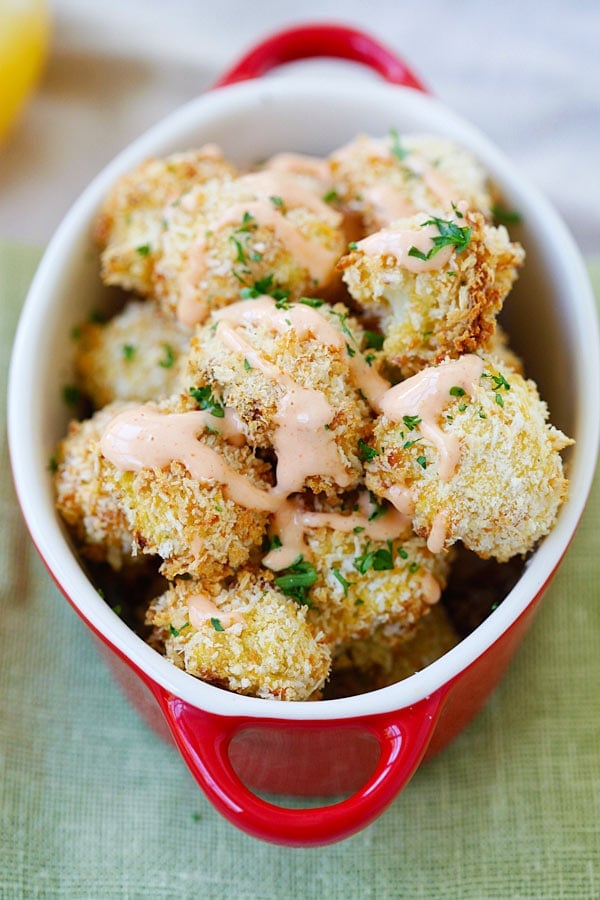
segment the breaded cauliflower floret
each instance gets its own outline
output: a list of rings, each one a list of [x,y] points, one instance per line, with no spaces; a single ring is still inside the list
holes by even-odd
[[[392,130],[385,138],[374,138],[363,135],[331,154],[330,161],[333,184],[343,203],[361,215],[367,234],[387,226],[397,219],[406,217],[422,209],[441,212],[461,200],[465,200],[469,206],[489,216],[492,200],[486,174],[472,155],[449,140],[429,135],[399,135]]]
[[[80,388],[91,400],[97,409],[115,401],[140,401],[158,400],[175,392],[191,337],[191,331],[173,318],[165,316],[155,303],[148,301],[132,301],[106,324],[87,322],[80,327],[75,356],[75,367]]]
[[[163,643],[166,656],[177,666],[206,681],[238,693],[279,700],[306,700],[323,685],[329,673],[330,655],[326,645],[314,636],[307,622],[306,609],[285,596],[273,586],[271,577],[242,570],[234,583],[227,587],[211,586],[204,582],[178,580],[160,597],[148,609],[147,622],[155,628],[154,640]]]
[[[137,547],[144,552],[162,557],[161,571],[168,579],[184,573],[196,577],[217,578],[246,563],[251,552],[262,543],[268,520],[268,511],[255,507],[255,498],[267,498],[271,475],[271,466],[255,457],[251,449],[222,433],[227,419],[190,408],[190,400],[174,397],[159,405],[147,404],[132,411],[122,424],[115,419],[111,425],[112,435],[109,443],[105,432],[103,448],[110,455],[110,447],[120,448],[132,430],[142,429],[142,441],[126,452],[135,458],[131,466],[137,469],[125,479],[115,466],[114,471],[120,480],[120,494]],[[143,458],[144,446],[152,447],[162,444],[159,456],[150,464]],[[238,499],[242,495],[251,492],[248,506]]]
[[[504,561],[513,556],[527,553],[551,528],[568,489],[559,451],[572,442],[546,421],[549,413],[534,384],[491,358],[469,355],[428,368],[391,389],[381,402],[383,413],[375,428],[373,444],[378,455],[367,463],[366,485],[378,496],[385,496],[412,517],[415,531],[428,539],[428,546],[435,552],[459,540],[478,555]]]
[[[192,341],[186,378],[188,386],[210,385],[226,406],[234,408],[242,423],[248,440],[254,447],[273,448],[277,456],[277,485],[282,491],[299,491],[306,485],[316,493],[354,486],[362,475],[359,441],[364,438],[370,426],[369,408],[361,394],[355,374],[359,366],[371,372],[359,349],[363,337],[362,330],[342,305],[313,307],[305,304],[277,304],[270,296],[241,302],[215,314],[197,333]]]
[[[155,266],[161,252],[162,235],[165,225],[165,208],[179,201],[184,194],[196,185],[215,179],[220,182],[235,177],[235,168],[224,159],[219,148],[211,144],[198,149],[171,155],[165,158],[150,158],[119,178],[108,194],[96,223],[95,237],[102,250],[102,277],[105,284],[117,285],[148,297],[155,293]]]
[[[127,404],[116,403],[95,414],[90,420],[71,422],[66,437],[59,443],[54,459],[55,468],[54,481],[57,510],[68,525],[74,536],[82,553],[88,558],[98,562],[107,562],[115,569],[120,569],[125,561],[131,557],[134,551],[134,540],[120,496],[118,484],[122,478],[115,478],[114,466],[104,458],[100,450],[100,439],[105,428],[115,415],[132,406]]]
[[[487,224],[481,213],[466,210],[451,209],[441,218],[420,212],[364,239],[339,264],[344,270],[343,278],[353,298],[370,313],[376,315],[386,336],[383,347],[384,357],[406,377],[449,356],[454,357],[486,347],[496,327],[496,317],[517,276],[517,271],[524,258],[524,252],[519,244],[511,243],[506,228]],[[436,240],[443,243],[438,250],[435,244]]]
[[[327,287],[336,275],[336,263],[345,246],[341,215],[322,200],[320,191],[312,187],[306,179],[292,173],[256,172],[224,183],[214,181],[194,189],[166,211],[162,244],[162,256],[157,264],[155,293],[168,308],[175,310],[182,321],[191,324],[203,321],[210,311],[239,300],[244,294],[271,293],[296,299],[304,295],[314,296]]]
[[[438,600],[446,583],[450,562],[449,554],[434,555],[427,549],[425,540],[412,534],[410,528],[403,538],[391,541],[371,540],[363,533],[345,533],[327,528],[319,528],[307,532],[306,541],[319,577],[309,592],[310,603],[309,620],[315,629],[322,631],[334,655],[353,641],[371,636],[377,630],[381,641],[392,644],[412,633],[417,623]]]
[[[423,669],[459,643],[460,638],[441,602],[432,607],[429,614],[421,618],[406,640],[392,644],[381,637],[379,631],[375,632],[372,637],[351,642],[333,661],[332,673],[335,677],[355,673],[358,679],[365,681],[369,690],[379,689],[402,680]]]

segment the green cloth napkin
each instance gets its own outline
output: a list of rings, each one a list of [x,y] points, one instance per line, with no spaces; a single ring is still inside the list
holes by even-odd
[[[600,483],[598,477],[587,511],[566,559],[514,663],[482,713],[446,751],[418,771],[403,793],[375,824],[344,842],[316,850],[297,850],[267,845],[238,831],[215,812],[191,778],[177,752],[146,728],[115,686],[86,629],[59,594],[30,544],[14,496],[3,432],[1,477],[0,640],[0,898],[226,898],[230,900],[249,898],[437,898],[600,898],[600,553]],[[39,255],[38,249],[0,243],[0,295],[2,376],[5,381],[12,337],[22,300]],[[600,288],[600,264],[593,269]]]

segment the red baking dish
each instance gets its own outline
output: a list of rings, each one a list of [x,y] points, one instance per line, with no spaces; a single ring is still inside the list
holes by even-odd
[[[120,154],[91,184],[69,212],[48,247],[29,292],[15,341],[9,388],[9,436],[14,477],[25,518],[40,555],[69,602],[99,640],[109,665],[132,702],[155,728],[170,734],[201,788],[224,816],[251,835],[273,842],[299,846],[320,845],[345,838],[372,822],[397,796],[422,761],[442,749],[477,713],[509,664],[573,536],[589,491],[597,459],[600,406],[599,338],[593,298],[583,262],[565,226],[549,203],[483,135],[432,97],[404,63],[375,39],[348,27],[319,24],[290,29],[265,39],[219,80],[215,89],[170,115]],[[550,407],[553,422],[577,441],[566,455],[571,487],[555,528],[533,553],[513,589],[494,612],[452,650],[420,672],[392,686],[361,695],[318,702],[282,703],[227,693],[181,672],[144,642],[104,602],[85,573],[56,514],[47,462],[68,421],[59,390],[70,378],[69,332],[83,314],[105,302],[94,254],[90,254],[92,223],[105,193],[117,176],[145,158],[215,141],[237,162],[257,160],[279,151],[324,154],[360,133],[383,134],[392,126],[401,131],[426,131],[448,136],[472,151],[483,162],[508,202],[523,214],[519,238],[527,249],[527,263],[506,311],[509,330]],[[344,57],[372,68],[384,78],[303,75],[298,69],[258,79],[279,64],[315,56]],[[258,793],[336,798],[331,805],[286,809]]]

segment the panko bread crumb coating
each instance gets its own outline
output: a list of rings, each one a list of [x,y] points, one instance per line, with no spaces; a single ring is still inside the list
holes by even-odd
[[[366,435],[370,426],[369,407],[363,398],[370,390],[370,382],[380,384],[375,368],[367,364],[360,350],[364,332],[343,306],[311,305],[304,303],[278,302],[268,296],[242,301],[214,314],[192,340],[186,377],[188,386],[208,385],[227,407],[234,408],[243,424],[246,437],[252,446],[274,449],[277,455],[277,487],[285,493],[306,487],[316,492],[332,492],[355,485],[361,476],[360,442]]]
[[[217,145],[209,144],[197,150],[173,154],[165,158],[150,158],[119,178],[107,196],[95,226],[95,238],[101,249],[102,279],[106,284],[116,285],[144,296],[152,296],[155,292],[155,267],[161,253],[162,236],[165,226],[165,209],[178,201],[190,189],[211,179],[221,181],[234,177],[237,171],[223,156]]]
[[[309,592],[310,603],[309,620],[315,628],[323,632],[334,656],[355,640],[378,633],[381,643],[393,644],[411,634],[418,622],[438,601],[445,586],[450,563],[449,554],[434,555],[426,548],[426,540],[410,533],[401,540],[371,541],[363,534],[345,533],[325,528],[308,533],[306,540],[319,577]]]
[[[386,497],[405,513],[411,515],[416,532],[428,539],[428,547],[436,553],[458,540],[483,558],[494,557],[499,561],[526,554],[551,528],[568,489],[559,451],[572,442],[546,421],[549,413],[534,383],[490,358],[467,355],[426,369],[391,389],[381,403],[383,413],[374,430],[373,444],[376,454],[367,464],[366,486],[378,496]]]
[[[106,323],[85,322],[78,331],[75,359],[78,386],[91,400],[96,409],[116,401],[135,401],[142,402],[160,399],[176,392],[192,333],[190,329],[163,313],[153,301],[130,301],[121,311]]]
[[[365,690],[379,689],[400,681],[423,669],[459,643],[460,638],[442,604],[435,604],[427,616],[421,618],[406,640],[393,644],[382,640],[378,631],[368,638],[357,640],[347,645],[343,652],[334,658],[332,666],[332,679],[344,685],[344,693],[360,693]]]
[[[228,432],[228,420],[200,410],[190,410],[187,399],[172,398],[159,405],[148,404],[127,410],[108,425],[102,437],[101,450],[113,463],[114,477],[118,483],[120,501],[126,509],[127,521],[139,551],[162,557],[161,574],[170,579],[182,574],[217,579],[246,563],[252,550],[261,544],[268,522],[268,495],[271,473],[269,464],[257,459],[247,444],[240,447],[235,426]],[[267,504],[261,509],[256,506],[262,502]]]
[[[445,211],[443,218],[420,212],[372,235],[355,244],[355,249],[340,261],[344,279],[351,295],[365,310],[379,319],[385,336],[383,351],[385,358],[407,378],[425,366],[488,346],[496,326],[496,318],[517,276],[517,272],[525,257],[521,245],[511,242],[504,226],[497,227],[487,224],[481,213],[468,210],[461,204]]]
[[[114,467],[103,455],[100,449],[100,441],[105,428],[115,415],[132,407],[132,404],[115,403],[106,407],[86,421],[70,421],[67,435],[59,444],[53,460],[56,507],[72,533],[80,551],[87,558],[97,562],[107,562],[117,571],[133,556],[135,542],[121,498]]]
[[[264,171],[251,173],[227,182],[212,181],[193,189],[165,212],[160,258],[156,266],[155,295],[185,323],[194,324],[203,321],[211,310],[220,308],[238,300],[240,296],[272,293],[276,297],[300,298],[304,295],[314,296],[329,286],[336,275],[336,263],[345,246],[342,215],[321,199],[321,194],[303,177],[290,173]]]
[[[163,642],[166,655],[175,665],[206,681],[239,693],[277,700],[308,700],[314,692],[322,687],[329,673],[331,659],[328,649],[307,624],[307,609],[298,605],[275,588],[269,575],[242,570],[231,586],[209,588],[205,582],[177,581],[148,607],[147,622],[154,627],[153,640]]]
[[[449,140],[429,135],[398,134],[394,129],[386,137],[378,138],[361,135],[332,154],[329,159],[333,184],[341,202],[362,216],[366,235],[377,231],[398,219],[407,217],[421,210],[441,213],[460,201],[466,201],[469,207],[481,211],[489,218],[493,200],[486,173],[472,155]]]

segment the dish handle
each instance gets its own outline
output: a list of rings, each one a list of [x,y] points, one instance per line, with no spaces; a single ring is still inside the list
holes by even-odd
[[[284,720],[285,729],[311,727],[315,731],[336,731],[338,741],[340,729],[359,729],[374,737],[379,746],[379,758],[370,777],[355,793],[340,802],[313,808],[284,808],[259,797],[243,783],[230,761],[229,748],[234,737],[247,729],[281,727],[281,720],[217,715],[192,706],[155,685],[155,694],[179,750],[196,781],[219,812],[233,824],[254,837],[281,845],[302,847],[321,846],[345,839],[368,825],[378,817],[410,780],[427,749],[450,686],[446,684],[436,692],[411,706],[388,713],[352,719],[318,721]]]
[[[373,37],[359,30],[343,25],[316,23],[293,27],[276,32],[255,45],[219,78],[212,87],[216,88],[259,77],[282,64],[315,57],[330,57],[344,59],[361,63],[377,72],[388,82],[428,92],[426,87],[402,59]]]

